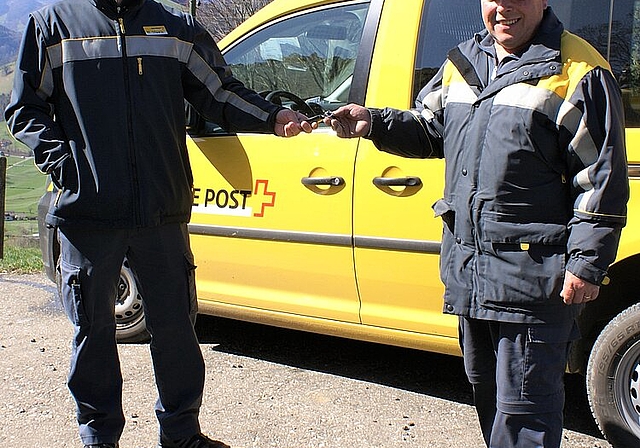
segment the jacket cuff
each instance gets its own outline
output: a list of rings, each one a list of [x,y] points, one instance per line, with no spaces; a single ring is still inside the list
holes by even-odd
[[[602,285],[602,283],[607,275],[607,271],[601,269],[581,258],[573,257],[568,260],[566,270],[583,280],[598,286]]]
[[[382,113],[382,109],[372,108],[366,108],[370,116],[370,126],[368,134],[364,138],[371,140],[376,140],[376,135],[375,133],[379,127],[379,125],[383,122]]]
[[[266,125],[271,133],[275,134],[276,117],[277,115],[280,111],[285,109],[284,107],[280,106],[278,106],[270,113],[267,119]]]

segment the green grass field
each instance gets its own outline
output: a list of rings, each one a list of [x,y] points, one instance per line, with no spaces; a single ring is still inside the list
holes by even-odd
[[[37,236],[37,204],[40,197],[44,192],[46,184],[46,177],[38,171],[33,162],[33,158],[7,157],[7,173],[5,197],[5,212],[27,219],[12,221],[4,221],[4,256],[0,261],[0,272],[27,273],[42,272],[42,263]]]
[[[40,196],[44,193],[46,185],[46,177],[39,172],[33,163],[33,158],[8,157],[7,179],[5,197],[5,213],[17,216],[19,220],[4,222],[5,236],[9,238],[17,238],[30,237],[37,233],[37,206]]]
[[[37,215],[37,204],[40,197],[44,192],[46,187],[46,176],[39,172],[35,166],[32,158],[8,157],[7,180],[5,196],[5,211],[11,213],[28,218],[35,218]]]
[[[26,220],[4,221],[4,235],[0,235],[3,240],[3,257],[0,261],[0,273],[29,273],[42,272],[43,267],[37,236],[37,204],[46,187],[46,177],[38,171],[34,164],[32,157],[12,157],[7,158],[7,176],[5,196],[5,212],[26,218]],[[10,92],[13,74],[12,69],[8,70],[0,69],[0,92],[6,93]],[[13,141],[15,146],[25,154],[29,154],[29,150],[23,145],[15,141],[9,134],[6,123],[0,122],[0,139]]]

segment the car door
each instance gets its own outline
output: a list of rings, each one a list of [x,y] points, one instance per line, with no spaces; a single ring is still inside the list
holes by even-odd
[[[207,123],[206,131],[192,138],[190,156],[195,178],[194,202],[190,233],[198,270],[198,293],[201,306],[215,305],[217,314],[234,315],[234,309],[241,306],[245,319],[249,309],[359,323],[359,302],[355,282],[352,246],[352,201],[354,164],[358,141],[337,139],[332,131],[323,125],[311,134],[288,139],[258,134],[228,134],[213,123]],[[332,110],[348,102],[355,63],[369,4],[363,0],[308,9],[262,25],[226,48],[225,58],[236,77],[271,100],[310,115]]]
[[[439,276],[439,254],[442,226],[440,219],[435,219],[431,205],[442,196],[444,187],[444,161],[437,159],[408,159],[380,152],[369,142],[363,142],[358,153],[354,186],[354,234],[356,269],[361,299],[361,317],[363,324],[448,338],[457,338],[457,321],[455,317],[441,314],[443,288]],[[386,2],[375,48],[366,100],[366,105],[373,107],[389,106],[404,109],[411,107],[418,92],[436,72],[445,59],[447,51],[482,27],[479,3],[459,0],[405,0],[401,2]]]

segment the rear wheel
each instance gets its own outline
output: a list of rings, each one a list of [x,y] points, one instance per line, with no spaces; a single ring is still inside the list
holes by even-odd
[[[605,436],[614,447],[640,447],[640,302],[626,309],[613,319],[603,330],[594,344],[589,360],[586,379],[589,402],[594,416],[598,425]]]
[[[116,339],[120,342],[141,342],[149,339],[149,335],[146,328],[145,318],[142,303],[142,298],[137,283],[127,260],[125,259],[121,269],[115,305],[116,329]]]

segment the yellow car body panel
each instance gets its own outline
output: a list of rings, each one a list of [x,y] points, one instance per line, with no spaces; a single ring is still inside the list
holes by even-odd
[[[413,105],[412,90],[413,86],[411,80],[413,79],[414,63],[417,47],[416,37],[419,31],[423,0],[404,0],[400,2],[388,1],[384,3],[378,35],[385,37],[377,39],[370,72],[370,83],[367,91],[366,104],[371,107],[390,107],[405,109]]]
[[[626,135],[627,157],[631,173],[630,182],[630,198],[628,203],[627,218],[627,224],[623,231],[617,255],[617,260],[622,260],[638,254],[640,250],[640,207],[636,206],[640,203],[640,128],[627,128]]]

